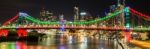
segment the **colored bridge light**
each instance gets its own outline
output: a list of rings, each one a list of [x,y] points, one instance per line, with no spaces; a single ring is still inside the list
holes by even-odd
[[[20,11],[19,16],[24,16],[22,17],[26,16],[30,16],[26,13],[21,12]]]
[[[126,12],[130,12],[129,9],[129,7],[126,7],[124,11]]]
[[[129,11],[130,13],[129,7],[127,7],[124,9],[125,15],[125,22],[126,20],[125,26],[126,28],[130,28],[130,19],[129,21],[130,17],[129,15],[130,15]]]
[[[130,28],[130,23],[127,23],[125,27],[128,28]]]
[[[109,20],[109,19],[114,17],[119,14],[123,12],[121,9],[120,11],[116,11],[110,15],[108,16],[104,16],[106,17],[95,20],[88,21],[80,22],[73,22],[71,23],[67,22],[64,24],[77,24],[77,25],[90,24],[100,22],[107,20]],[[37,19],[32,17],[25,13],[20,13],[20,17],[21,16],[25,17],[26,20],[31,21],[38,24],[43,24],[54,25],[52,24],[58,25],[61,23],[57,22],[53,22],[45,21],[41,21]],[[88,13],[84,12],[79,13],[82,15],[86,15]],[[26,18],[26,16],[27,16],[27,17]]]

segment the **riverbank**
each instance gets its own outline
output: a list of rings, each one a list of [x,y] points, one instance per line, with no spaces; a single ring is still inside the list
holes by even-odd
[[[146,49],[150,49],[150,39],[149,41],[145,41],[135,40],[131,40],[130,43],[140,47]]]

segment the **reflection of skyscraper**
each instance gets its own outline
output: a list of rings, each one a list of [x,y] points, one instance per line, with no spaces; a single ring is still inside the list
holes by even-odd
[[[74,17],[74,21],[78,21],[79,19],[79,8],[78,7],[74,7],[74,14],[75,12]]]

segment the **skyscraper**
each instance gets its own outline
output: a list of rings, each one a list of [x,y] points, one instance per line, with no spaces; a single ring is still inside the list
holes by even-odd
[[[78,21],[79,19],[79,7],[76,7],[75,5],[74,10],[74,21]]]
[[[86,16],[87,16],[87,13],[85,12],[80,12],[80,21],[84,21]]]
[[[40,15],[41,17],[46,16],[46,12],[45,8],[42,8],[41,12],[40,10]]]
[[[44,8],[40,11],[40,16],[41,20],[50,21],[54,21],[56,19],[53,14],[53,13],[50,12]]]
[[[54,14],[50,12],[44,8],[43,8],[40,13],[41,18],[42,17],[46,17],[51,16]]]

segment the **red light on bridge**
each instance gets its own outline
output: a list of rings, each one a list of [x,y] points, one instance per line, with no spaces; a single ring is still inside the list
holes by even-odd
[[[138,15],[142,17],[150,19],[150,16],[147,15],[139,12],[131,8],[130,9],[131,13],[137,14]]]
[[[17,14],[12,18],[8,19],[7,21],[3,23],[3,25],[7,25],[18,18],[19,17],[19,13]]]
[[[8,30],[3,29],[1,30],[0,31],[0,36],[6,36],[4,37],[8,36]]]
[[[27,36],[27,30],[25,29],[18,29],[17,32],[19,37],[23,36]]]

